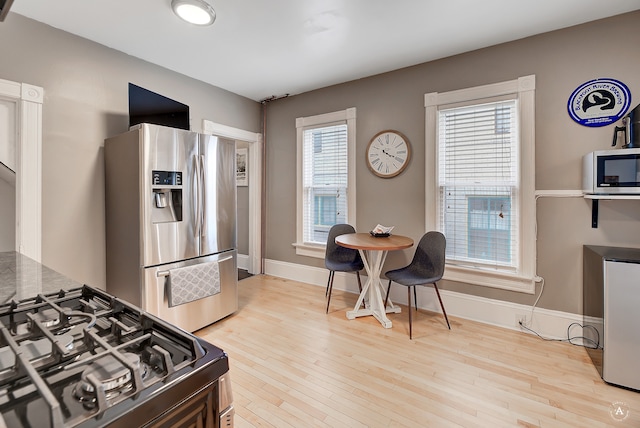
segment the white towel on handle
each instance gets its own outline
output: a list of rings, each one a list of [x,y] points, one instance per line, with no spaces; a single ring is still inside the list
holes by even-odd
[[[168,297],[169,307],[175,306],[201,299],[216,294],[220,293],[220,277],[218,264],[217,260],[186,267],[173,269],[169,269],[169,278]]]

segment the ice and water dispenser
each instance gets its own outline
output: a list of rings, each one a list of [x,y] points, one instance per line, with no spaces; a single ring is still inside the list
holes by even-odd
[[[162,223],[182,221],[182,201],[183,195],[182,182],[182,172],[178,171],[160,171],[154,170],[152,173],[152,190],[151,217],[152,223]]]

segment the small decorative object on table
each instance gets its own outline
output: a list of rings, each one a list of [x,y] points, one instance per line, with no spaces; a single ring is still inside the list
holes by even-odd
[[[374,229],[369,232],[372,236],[377,237],[387,237],[391,235],[391,231],[393,230],[394,226],[388,227],[378,224]]]

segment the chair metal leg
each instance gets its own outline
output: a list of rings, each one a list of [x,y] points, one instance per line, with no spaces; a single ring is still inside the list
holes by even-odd
[[[328,311],[330,303],[332,288],[334,276],[335,272],[333,271],[330,272],[330,277],[328,287],[328,295],[327,302],[326,313],[328,313]]]
[[[408,307],[409,321],[409,325],[410,341],[412,338],[412,328],[411,299],[411,286],[409,286],[407,287],[408,293]],[[414,289],[415,291],[415,287],[414,285]]]
[[[417,297],[416,286],[413,286],[414,294],[414,300],[416,312],[418,311],[418,306]]]
[[[448,328],[451,329],[450,325],[444,306],[439,293],[438,288],[436,283],[433,283],[434,287],[435,290],[442,309]]]
[[[332,276],[334,272],[333,271],[329,271],[329,275],[325,292],[325,297],[329,296],[328,295],[329,289],[329,284],[331,280]]]

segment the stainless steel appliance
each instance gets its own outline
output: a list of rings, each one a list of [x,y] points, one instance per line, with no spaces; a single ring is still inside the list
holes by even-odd
[[[628,149],[619,149],[596,151],[584,155],[583,160],[583,192],[587,194],[606,194],[635,195],[640,194],[640,148],[630,148]]]
[[[624,142],[622,145],[623,148],[640,148],[640,104],[622,118],[622,122],[623,126],[614,128],[614,133],[612,145],[614,147],[617,143],[618,133],[622,131],[625,135]]]
[[[235,183],[235,141],[157,125],[142,124],[121,135],[105,140],[107,271],[107,291],[171,323],[191,332],[210,324],[237,310],[236,188]]]
[[[640,249],[584,245],[583,256],[583,301],[584,325],[583,336],[589,339],[587,350],[602,379],[608,383],[640,391],[640,372],[637,368],[637,362],[640,350],[640,336],[637,329],[640,324],[640,285],[638,281],[640,274]]]
[[[229,369],[228,357],[222,350],[133,306],[103,291],[85,286],[79,288],[41,295],[0,305],[0,427],[47,427],[51,428],[74,427],[137,427],[194,426],[211,428],[232,427],[234,414],[228,373]]]

